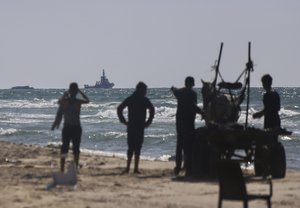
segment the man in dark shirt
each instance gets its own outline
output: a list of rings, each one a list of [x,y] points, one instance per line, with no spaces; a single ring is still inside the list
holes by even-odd
[[[281,123],[280,118],[278,113],[280,109],[280,97],[278,93],[274,90],[272,88],[272,78],[269,74],[265,74],[261,79],[263,87],[266,91],[264,95],[263,94],[263,99],[264,109],[252,115],[254,119],[264,116],[264,128],[267,129],[280,129],[281,127]]]
[[[127,126],[127,141],[128,145],[127,156],[127,166],[124,173],[129,173],[131,161],[133,154],[135,154],[134,173],[140,173],[138,168],[140,155],[141,150],[144,138],[144,129],[148,127],[152,122],[155,113],[153,105],[150,101],[146,96],[147,90],[147,86],[143,82],[139,82],[136,87],[136,89],[134,93],[123,101],[117,108],[117,112],[120,122]],[[126,120],[123,114],[123,110],[127,107],[128,109],[128,120]],[[147,120],[146,119],[147,110],[149,110],[149,116]]]
[[[174,170],[175,175],[178,175],[181,169],[182,161],[182,151],[184,154],[184,163],[186,170],[186,175],[189,175],[191,172],[192,154],[192,148],[194,143],[195,131],[195,121],[196,113],[203,115],[202,111],[197,105],[197,95],[192,88],[193,88],[194,84],[194,77],[187,77],[185,80],[185,87],[179,89],[172,87],[171,89],[178,102],[176,116],[177,145],[176,146],[176,166]]]

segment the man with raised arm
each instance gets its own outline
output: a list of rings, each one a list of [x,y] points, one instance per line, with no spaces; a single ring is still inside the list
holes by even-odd
[[[60,162],[61,168],[61,172],[64,172],[65,160],[69,149],[69,145],[72,140],[74,160],[76,167],[78,167],[79,161],[80,147],[82,131],[80,120],[80,115],[81,105],[89,103],[89,99],[78,87],[77,83],[70,83],[69,89],[59,101],[59,106],[55,120],[50,130],[54,130],[55,128],[59,128],[60,123],[63,117],[64,119],[64,125],[62,131],[62,137],[61,158]],[[79,99],[75,96],[80,93],[83,99]]]
[[[195,134],[195,121],[196,113],[203,115],[203,111],[197,106],[197,93],[193,90],[194,82],[194,78],[190,76],[185,79],[185,87],[178,89],[172,86],[171,90],[176,98],[178,103],[177,105],[176,120],[177,141],[176,150],[176,165],[174,169],[175,176],[176,174],[177,176],[182,168],[182,162],[183,158],[182,153],[184,154],[184,164],[186,171],[186,176],[189,176],[191,173],[192,163],[193,149]]]

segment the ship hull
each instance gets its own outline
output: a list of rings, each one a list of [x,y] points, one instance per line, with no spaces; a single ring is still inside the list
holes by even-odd
[[[88,89],[92,88],[93,89],[97,88],[98,89],[112,89],[114,85],[112,85],[114,84],[105,86],[95,85],[84,85],[84,88]]]

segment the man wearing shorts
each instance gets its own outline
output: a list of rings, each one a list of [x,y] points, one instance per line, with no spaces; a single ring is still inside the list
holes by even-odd
[[[77,168],[79,163],[80,146],[81,140],[82,130],[80,122],[80,113],[81,105],[89,103],[89,99],[78,87],[77,83],[71,83],[69,89],[59,101],[59,108],[54,122],[51,129],[58,128],[63,116],[64,120],[64,126],[62,132],[61,162],[61,172],[64,172],[65,160],[69,149],[69,145],[72,140],[73,148],[74,161]],[[83,99],[76,98],[76,94],[80,93]]]

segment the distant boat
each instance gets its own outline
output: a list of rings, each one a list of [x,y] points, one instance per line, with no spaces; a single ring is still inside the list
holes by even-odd
[[[15,86],[10,89],[34,89],[34,88],[27,85],[25,86]]]
[[[103,68],[101,79],[100,77],[100,81],[96,81],[95,85],[84,85],[84,88],[95,88],[110,89],[114,86],[114,83],[110,82],[108,82],[110,81],[106,78],[104,69]]]

